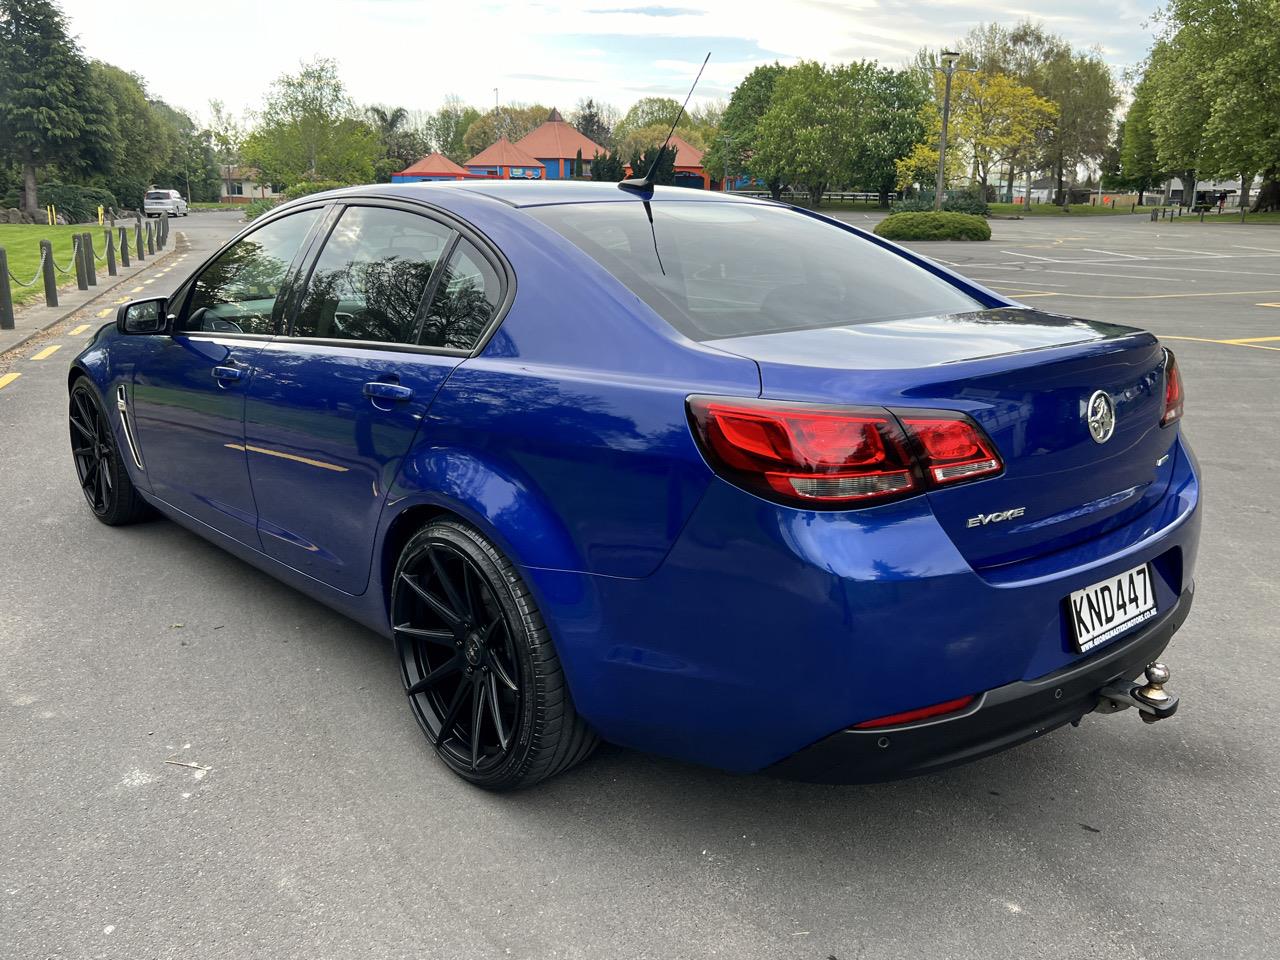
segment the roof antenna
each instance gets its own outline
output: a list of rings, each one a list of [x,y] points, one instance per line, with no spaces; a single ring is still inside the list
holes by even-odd
[[[618,185],[622,189],[646,192],[651,191],[654,185],[653,177],[679,121],[682,117],[689,101],[710,57],[710,52],[708,52],[684,102],[662,146],[658,151],[647,173],[642,177],[634,177],[622,180]]]

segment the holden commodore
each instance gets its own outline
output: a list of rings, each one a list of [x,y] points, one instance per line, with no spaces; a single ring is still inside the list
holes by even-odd
[[[72,364],[68,424],[75,468],[92,514],[112,526],[159,513],[392,640],[410,709],[438,757],[461,778],[493,790],[532,785],[583,760],[600,739],[726,769],[841,783],[927,773],[1010,746],[1086,716],[1131,708],[1153,723],[1177,708],[1159,657],[1190,611],[1199,525],[1197,464],[1180,431],[1184,389],[1173,354],[1140,329],[1044,313],[988,290],[911,251],[819,214],[752,199],[681,189],[475,181],[355,188],[308,197],[272,210],[207,260],[168,298],[127,303]]]

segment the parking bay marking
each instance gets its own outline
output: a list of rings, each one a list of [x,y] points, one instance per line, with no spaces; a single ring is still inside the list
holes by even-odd
[[[90,324],[82,324],[68,331],[70,336],[77,336],[82,334],[90,328]]]
[[[53,344],[46,347],[29,358],[32,360],[37,361],[46,359],[61,349],[62,344]]]
[[[0,389],[3,389],[12,383],[20,377],[22,373],[13,372],[0,375]]]

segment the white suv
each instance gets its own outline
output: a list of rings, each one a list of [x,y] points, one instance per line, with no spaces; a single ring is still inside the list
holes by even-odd
[[[186,216],[188,212],[188,205],[177,190],[151,190],[146,193],[144,199],[144,212],[148,217],[165,215],[172,216]]]

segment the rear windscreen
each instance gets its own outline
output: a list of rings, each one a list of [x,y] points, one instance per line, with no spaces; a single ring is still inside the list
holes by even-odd
[[[166,200],[171,199],[168,192],[160,191],[155,191],[153,192],[149,192],[145,195],[145,199],[154,200]]]
[[[653,231],[641,202],[584,203],[525,208],[527,212],[581,248],[680,332],[700,340],[979,310],[985,306],[912,262],[846,230],[788,209],[744,203],[657,201],[652,203]]]

